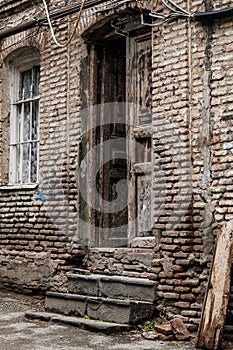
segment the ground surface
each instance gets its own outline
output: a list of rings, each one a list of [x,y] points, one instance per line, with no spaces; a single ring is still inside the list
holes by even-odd
[[[26,297],[21,295],[0,291],[0,349],[3,350],[90,350],[195,350],[194,342],[167,342],[146,340],[141,337],[135,337],[130,334],[118,334],[106,335],[98,333],[94,333],[69,326],[43,322],[39,321],[30,321],[24,317],[25,311],[32,309],[41,309],[43,303],[40,299],[33,297]],[[233,349],[224,345],[223,349]]]

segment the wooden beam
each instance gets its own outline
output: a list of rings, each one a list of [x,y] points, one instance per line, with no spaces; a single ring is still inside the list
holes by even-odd
[[[230,288],[230,281],[233,252],[233,220],[230,220],[218,234],[216,240],[215,252],[214,253],[211,271],[204,303],[203,307],[201,320],[198,332],[197,348],[212,350],[216,350],[219,349],[220,341],[226,317]]]

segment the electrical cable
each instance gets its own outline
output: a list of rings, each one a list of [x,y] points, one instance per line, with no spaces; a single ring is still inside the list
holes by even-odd
[[[160,12],[155,12],[153,11],[149,13],[149,15],[159,21],[152,23],[146,23],[144,20],[143,13],[141,16],[141,23],[145,25],[155,27],[153,26],[158,26],[163,25],[166,23],[179,18],[194,18],[194,14],[191,13],[182,8],[172,0],[162,0],[162,2],[165,8],[170,11],[168,14],[164,14]]]
[[[42,0],[43,2],[46,14],[48,23],[50,28],[51,33],[53,40],[57,46],[64,48],[65,47],[69,45],[75,34],[77,28],[80,21],[81,16],[84,5],[86,0],[82,0],[82,2],[81,6],[79,10],[77,19],[70,37],[64,44],[59,43],[56,38],[55,35],[51,21],[50,16],[47,5],[46,0]]]
[[[167,4],[165,0],[162,0],[163,4],[169,9],[172,11],[173,11],[175,10],[171,7],[173,6],[174,8],[179,10],[180,12],[185,14],[189,16],[191,14],[185,10],[178,5],[172,0],[167,0],[170,4],[170,6]]]
[[[232,8],[227,8],[225,9],[208,12],[195,13],[193,14],[193,18],[198,21],[211,21],[225,18],[232,17],[233,15],[233,8],[231,7]]]

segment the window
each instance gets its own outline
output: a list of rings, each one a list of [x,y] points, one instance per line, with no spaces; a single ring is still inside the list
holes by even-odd
[[[10,164],[9,179],[11,184],[32,184],[38,182],[38,163],[39,141],[39,91],[40,69],[39,65],[24,67],[23,70],[15,67],[11,72],[11,107],[10,130]]]

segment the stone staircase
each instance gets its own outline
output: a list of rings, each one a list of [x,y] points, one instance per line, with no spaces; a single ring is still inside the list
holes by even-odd
[[[68,275],[68,293],[47,292],[45,300],[45,316],[50,319],[57,319],[58,315],[63,315],[66,317],[79,318],[79,322],[84,319],[84,327],[89,319],[92,324],[94,320],[99,324],[103,322],[107,324],[112,329],[114,325],[117,326],[117,329],[122,328],[139,323],[140,321],[152,318],[155,310],[154,303],[156,298],[157,282],[144,278],[139,278],[93,274],[84,274],[73,272]],[[33,318],[38,318],[43,319],[43,313],[30,312],[26,316]]]

